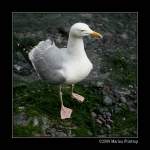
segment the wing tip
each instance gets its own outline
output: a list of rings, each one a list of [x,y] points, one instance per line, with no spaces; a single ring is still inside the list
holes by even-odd
[[[28,54],[29,59],[32,60],[33,58],[33,54],[36,49],[42,49],[40,48],[44,47],[48,45],[48,48],[50,46],[51,47],[55,47],[56,46],[54,40],[51,40],[49,37],[47,40],[43,41],[41,41],[34,47],[33,48]]]

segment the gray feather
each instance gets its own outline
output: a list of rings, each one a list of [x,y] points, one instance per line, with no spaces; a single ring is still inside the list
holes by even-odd
[[[65,82],[65,78],[61,72],[60,71],[62,68],[62,62],[64,61],[64,57],[63,56],[65,55],[64,50],[57,48],[54,43],[52,44],[53,43],[49,40],[48,40],[40,42],[35,48],[33,48],[29,54],[29,57],[32,63],[34,68],[39,75],[42,79],[46,80],[51,83],[56,83],[56,84]],[[61,53],[62,53],[62,55],[58,54]]]

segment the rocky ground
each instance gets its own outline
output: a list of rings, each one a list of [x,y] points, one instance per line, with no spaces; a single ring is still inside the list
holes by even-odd
[[[78,13],[74,14],[66,13],[55,13],[51,14],[41,13],[37,14],[31,13],[17,13],[13,15],[13,95],[13,105],[14,115],[13,120],[14,128],[13,132],[14,136],[38,136],[61,137],[94,136],[97,137],[133,137],[137,136],[137,15],[133,13],[84,13]],[[86,97],[85,103],[79,104],[70,99],[69,91],[69,87],[65,86],[64,89],[64,97],[66,105],[74,109],[72,118],[64,121],[60,120],[59,112],[60,104],[58,95],[57,86],[53,86],[39,80],[28,58],[28,52],[41,40],[48,38],[53,39],[58,47],[66,47],[70,26],[77,22],[82,22],[87,23],[94,31],[101,32],[104,37],[102,40],[98,40],[87,37],[84,38],[86,52],[93,64],[94,68],[89,76],[83,81],[76,86],[76,90],[82,95]]]

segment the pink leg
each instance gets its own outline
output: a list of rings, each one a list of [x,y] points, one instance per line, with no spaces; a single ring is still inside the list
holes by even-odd
[[[73,109],[68,108],[63,105],[62,95],[61,88],[61,84],[60,86],[60,92],[59,90],[60,94],[61,105],[61,109],[60,113],[61,119],[71,118],[72,110]]]
[[[74,85],[72,85],[72,91],[71,95],[73,99],[75,99],[80,102],[82,102],[86,99],[84,97],[78,94],[73,92],[73,89]]]

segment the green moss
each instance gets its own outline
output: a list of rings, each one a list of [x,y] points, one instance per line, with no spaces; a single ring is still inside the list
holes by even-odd
[[[123,110],[119,113],[113,117],[114,123],[112,129],[112,133],[114,136],[118,136],[119,135],[121,137],[132,137],[136,136],[134,137],[138,136],[136,135],[137,127],[137,114],[134,112],[130,112],[126,109],[124,110]],[[124,118],[126,119],[123,119]]]
[[[114,80],[112,81],[117,81],[118,83],[119,84],[125,86],[132,85],[136,86],[135,83],[136,85],[137,75],[137,65],[130,60],[130,55],[128,54],[127,56],[126,52],[123,51],[125,50],[118,49],[115,53],[115,55],[111,56],[111,55],[106,58],[105,59],[106,62],[110,68],[112,68],[111,76],[110,77]]]
[[[34,128],[34,126],[30,124],[27,126],[22,126],[18,125],[14,127],[14,136],[17,137],[25,137],[36,136],[36,135],[41,133],[41,129],[40,128],[36,126]]]
[[[38,83],[36,82],[29,85],[30,86],[25,86],[17,88],[14,89],[14,112],[17,112],[18,107],[22,104],[26,107],[25,112],[30,116],[38,115],[38,113],[46,114],[46,115],[55,120],[60,120],[60,113],[59,115],[60,109],[60,102],[58,92],[58,86],[51,86],[45,83]],[[85,102],[81,104],[70,98],[70,92],[72,90],[65,87],[63,90],[64,95],[63,93],[64,104],[66,107],[70,107],[73,109],[72,120],[73,124],[74,124],[83,128],[87,127],[88,128],[93,128],[92,124],[91,115],[90,115],[92,107],[98,102],[99,102],[100,97],[97,95],[91,95],[92,91],[92,88],[84,88],[81,86],[76,86],[75,91],[79,93],[83,93],[81,94],[86,97],[86,98]]]
[[[82,127],[78,128],[71,131],[77,136],[80,137],[85,137],[89,136],[88,132],[89,130],[84,127]]]
[[[72,119],[64,120],[62,121],[60,118],[60,102],[58,92],[58,86],[50,85],[44,82],[41,82],[37,81],[39,82],[34,82],[30,84],[27,86],[23,86],[18,88],[14,88],[14,111],[15,113],[19,112],[18,109],[19,106],[24,106],[26,110],[24,110],[28,117],[33,116],[37,116],[44,115],[51,119],[56,124],[61,124],[65,127],[65,122],[71,121],[71,123],[78,127],[77,128],[72,130],[75,135],[78,136],[89,136],[88,131],[92,133],[94,137],[95,135],[99,133],[102,128],[103,128],[105,134],[109,136],[113,135],[126,136],[133,136],[136,134],[132,132],[137,130],[136,129],[136,114],[129,111],[127,106],[123,106],[121,112],[113,115],[113,119],[114,121],[111,133],[110,133],[106,127],[102,126],[101,127],[95,123],[95,120],[91,117],[91,113],[97,104],[100,104],[102,108],[102,97],[98,89],[91,87],[84,88],[83,86],[79,85],[75,86],[75,91],[86,97],[85,102],[81,104],[70,98],[70,90],[72,90],[65,86],[63,89],[63,94],[64,104],[65,106],[73,109]],[[35,134],[31,132],[39,132],[39,131],[38,127],[34,127],[30,125],[25,127],[17,126],[15,127],[14,132],[16,136],[30,136]],[[127,120],[122,120],[123,117],[127,118],[125,119]]]

